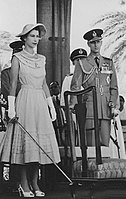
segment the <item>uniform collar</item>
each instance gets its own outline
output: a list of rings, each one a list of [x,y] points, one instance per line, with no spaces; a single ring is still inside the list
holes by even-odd
[[[96,55],[98,56],[91,54],[91,55],[93,58],[94,60],[96,56],[99,60],[100,59],[100,55]]]

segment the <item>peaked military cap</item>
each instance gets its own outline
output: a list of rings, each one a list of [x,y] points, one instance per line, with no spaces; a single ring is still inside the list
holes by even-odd
[[[73,50],[70,56],[70,60],[73,61],[76,59],[81,58],[87,57],[87,51],[86,50],[82,48],[77,48],[79,49],[75,49],[74,52]]]
[[[54,81],[50,83],[49,88],[55,88],[59,87],[59,83],[56,81]]]
[[[24,42],[23,41],[15,41],[9,44],[9,46],[13,49],[13,53],[19,52],[24,49],[23,48]]]
[[[101,29],[93,29],[84,34],[83,38],[88,41],[90,42],[100,40],[102,39],[103,30]]]

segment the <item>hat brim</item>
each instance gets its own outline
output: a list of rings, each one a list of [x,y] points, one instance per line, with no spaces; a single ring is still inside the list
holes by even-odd
[[[40,37],[44,36],[45,35],[47,31],[45,26],[43,24],[39,23],[38,23],[34,25],[31,24],[31,27],[26,30],[27,31],[24,30],[20,33],[17,35],[15,36],[17,37],[21,37],[25,35],[34,29],[38,27],[39,27],[40,33]]]
[[[84,55],[79,55],[75,56],[70,60],[73,61],[80,58],[86,58],[88,56]]]
[[[23,41],[15,41],[13,42],[12,42],[9,44],[10,48],[14,49],[21,48],[23,48],[21,47],[25,44],[24,43]]]
[[[94,38],[88,41],[90,43],[96,41],[102,40],[102,37],[94,37]]]

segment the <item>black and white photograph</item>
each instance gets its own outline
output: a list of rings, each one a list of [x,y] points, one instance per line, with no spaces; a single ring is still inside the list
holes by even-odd
[[[61,199],[126,199],[126,0],[0,0],[0,199],[7,199],[30,198]]]

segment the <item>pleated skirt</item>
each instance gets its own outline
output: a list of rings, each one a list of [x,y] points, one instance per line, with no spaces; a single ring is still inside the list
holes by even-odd
[[[26,131],[23,130],[18,123],[15,124],[9,123],[3,139],[0,144],[0,158],[1,162],[9,162],[12,164],[23,164],[33,162],[37,162],[41,164],[51,164],[53,159],[56,163],[60,162],[60,157],[59,150],[55,134],[48,107],[44,91],[41,89],[37,89],[24,87],[20,91],[16,100],[16,111],[19,123],[23,126]]]

